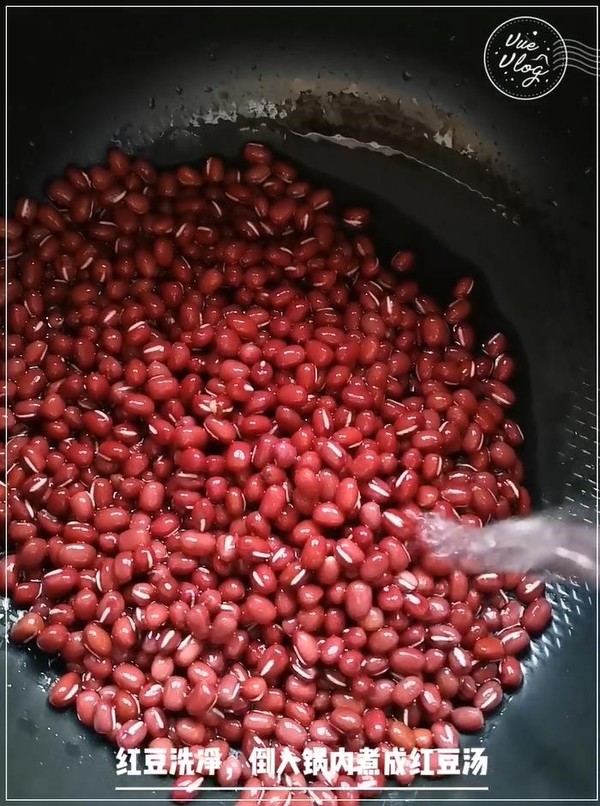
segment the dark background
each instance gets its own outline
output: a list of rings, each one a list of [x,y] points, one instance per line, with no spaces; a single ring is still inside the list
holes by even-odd
[[[364,202],[374,210],[373,235],[384,257],[406,242],[419,253],[420,283],[443,295],[459,275],[472,272],[477,278],[478,327],[483,335],[505,329],[519,361],[517,413],[527,435],[524,456],[537,507],[554,506],[557,518],[570,511],[595,523],[596,446],[595,93],[595,80],[570,67],[557,90],[537,101],[514,101],[495,91],[483,71],[483,47],[493,28],[510,17],[531,14],[554,24],[562,35],[595,47],[595,8],[389,9],[339,7],[298,9],[91,9],[13,8],[8,10],[8,205],[21,193],[39,194],[40,188],[68,162],[89,164],[100,159],[111,141],[168,165],[214,153],[234,156],[245,139],[263,139],[301,165],[307,175],[334,188],[341,200]],[[444,779],[439,786],[489,785],[489,799],[596,798],[597,637],[595,592],[565,584],[553,587],[554,625],[536,644],[527,663],[526,684],[468,745],[483,742],[490,760],[487,779]],[[56,713],[46,705],[46,688],[60,667],[31,652],[8,649],[8,798],[86,801],[116,798],[115,785],[168,786],[168,780],[116,778],[113,752],[69,715]],[[305,137],[306,133],[347,136],[363,143],[376,142],[402,154],[387,156],[376,150],[355,150]],[[432,792],[385,793],[388,799],[436,800]],[[130,793],[130,799],[167,799],[165,793]],[[469,798],[468,793],[439,793],[439,799]],[[451,148],[435,140],[452,135]]]

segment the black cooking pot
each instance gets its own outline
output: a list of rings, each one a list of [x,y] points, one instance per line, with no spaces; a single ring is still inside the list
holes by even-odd
[[[363,203],[373,210],[373,235],[381,254],[388,257],[398,244],[409,244],[419,254],[419,281],[435,294],[445,295],[458,277],[469,273],[477,278],[476,306],[480,333],[507,332],[519,363],[517,416],[527,435],[524,460],[536,507],[551,506],[595,523],[596,460],[595,105],[594,80],[572,68],[553,92],[538,100],[514,100],[498,92],[483,72],[483,49],[489,34],[505,20],[530,13],[553,24],[563,36],[593,46],[595,8],[307,8],[12,8],[8,11],[8,205],[21,194],[39,195],[41,187],[67,163],[89,164],[100,160],[111,143],[166,165],[195,161],[212,152],[234,158],[245,139],[262,140],[301,166],[307,176],[333,188],[343,201]],[[549,595],[555,607],[553,625],[534,645],[526,663],[526,684],[487,722],[484,735],[466,738],[465,745],[483,745],[488,757],[488,775],[417,780],[427,791],[386,791],[381,800],[510,799],[517,801],[597,798],[597,634],[595,593],[584,586],[556,584]],[[47,682],[60,671],[59,663],[10,647],[7,654],[7,799],[83,802],[128,799],[154,801],[169,798],[165,778],[116,776],[114,751],[78,723],[74,714],[56,713],[46,703]],[[148,791],[115,791],[116,786],[147,787]],[[231,801],[235,794],[215,792],[218,802]]]

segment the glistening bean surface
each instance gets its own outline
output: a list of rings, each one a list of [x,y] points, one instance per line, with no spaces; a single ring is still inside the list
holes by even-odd
[[[453,694],[468,703],[487,678],[475,676],[482,661],[504,661],[505,645],[490,633],[501,626],[510,589],[523,601],[519,576],[454,572],[451,563],[426,553],[417,540],[421,508],[413,502],[421,468],[432,483],[431,512],[472,525],[529,512],[531,505],[515,450],[524,438],[514,422],[506,430],[504,409],[515,403],[505,335],[494,334],[475,355],[476,333],[468,323],[473,280],[462,278],[445,310],[410,281],[394,286],[394,275],[413,271],[414,253],[402,248],[391,260],[392,272],[382,269],[369,237],[346,235],[331,212],[332,193],[299,180],[294,166],[275,160],[267,147],[250,142],[243,151],[248,166],[242,173],[209,156],[201,172],[187,165],[160,175],[150,163],[111,150],[107,167],[71,168],[47,190],[56,207],[19,199],[14,220],[3,225],[9,252],[21,272],[9,280],[11,408],[11,534],[17,553],[6,560],[9,592],[33,610],[13,627],[12,640],[60,653],[70,669],[53,687],[48,698],[56,709],[79,703],[78,718],[122,747],[214,747],[227,757],[231,743],[239,743],[246,758],[266,740],[302,750],[316,716],[323,712],[350,751],[359,752],[365,740],[358,708],[387,707],[387,747],[414,748],[413,729],[452,721],[467,733],[483,727],[482,710],[442,700],[438,686],[417,676],[378,678],[394,668],[392,656],[371,654],[384,623],[396,634],[395,645],[420,647],[426,676],[442,670],[448,649],[462,643],[472,654]],[[255,716],[240,688],[253,671],[308,708],[285,705],[278,688],[266,690]],[[302,584],[310,581],[314,549],[302,549],[312,536],[322,540],[326,555],[314,576],[325,605],[306,610]],[[458,577],[467,585],[462,633],[452,625],[450,582]],[[299,631],[317,634],[316,657],[289,656],[285,643]],[[327,636],[343,633],[342,644],[317,686],[320,646]],[[356,580],[368,555],[379,552],[384,564],[378,581]],[[366,208],[351,208],[343,213],[341,225],[358,232],[370,221]],[[525,622],[537,633],[548,624],[551,612],[536,606]],[[314,478],[311,495],[295,486],[295,474],[306,469]],[[394,577],[411,565],[416,584],[404,593]],[[463,440],[471,418],[482,434],[477,445]],[[346,450],[337,432],[353,425],[358,433]],[[98,593],[95,618],[79,594]],[[30,533],[34,524],[47,534],[48,545]],[[543,585],[529,586],[526,597],[543,595]],[[415,776],[406,769],[396,780],[409,785]],[[405,709],[402,723],[392,718],[393,705]],[[491,618],[479,618],[487,594]],[[278,784],[276,777],[261,775],[263,786]],[[154,599],[165,606],[157,624]],[[237,585],[219,579],[240,573]],[[69,372],[66,356],[83,372]],[[49,289],[36,291],[47,274]],[[40,433],[22,431],[40,422]],[[124,279],[136,279],[129,293]]]
[[[335,516],[336,514],[335,510],[328,506],[325,509],[323,513],[323,520],[324,518],[323,526],[332,528],[336,526],[336,522],[331,520],[332,516]],[[232,454],[232,458],[235,462],[239,461],[244,466],[246,459],[243,455],[239,456]],[[391,526],[398,528],[398,523],[396,519],[392,516],[389,520]],[[134,404],[135,413],[143,413],[144,409],[137,407],[137,400],[134,400]],[[361,469],[358,475],[368,474],[368,462],[365,469]],[[428,443],[429,436],[428,434],[425,440],[425,444],[421,447],[427,447]],[[62,585],[66,584],[64,580],[61,579],[57,584]],[[418,601],[415,605],[417,608],[415,615],[419,614],[418,605]],[[110,515],[110,519],[118,517],[116,516]],[[335,504],[339,509],[341,508],[340,504]],[[376,496],[381,494],[375,490]],[[201,551],[201,547],[198,547],[198,551]],[[335,461],[335,457],[332,457],[332,460]],[[347,562],[344,557],[341,558]],[[359,397],[358,402],[362,399]],[[436,445],[438,444],[436,441]],[[434,476],[435,479],[435,473]]]

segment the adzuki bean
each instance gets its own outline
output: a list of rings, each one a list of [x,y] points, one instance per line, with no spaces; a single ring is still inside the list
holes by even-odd
[[[473,278],[460,278],[445,303],[422,295],[412,273],[420,268],[418,256],[402,243],[388,266],[380,263],[368,234],[370,212],[359,206],[338,210],[331,190],[313,187],[261,143],[247,143],[240,171],[212,155],[199,166],[163,171],[112,148],[105,167],[71,168],[47,187],[49,205],[23,198],[0,228],[7,252],[7,491],[3,501],[12,553],[1,561],[3,592],[28,611],[11,627],[11,641],[61,656],[68,668],[48,693],[54,708],[74,706],[80,720],[123,748],[217,748],[223,761],[216,778],[222,786],[244,786],[240,804],[285,806],[309,785],[302,776],[251,778],[248,757],[254,747],[286,747],[300,758],[304,747],[456,748],[459,730],[473,733],[523,679],[520,657],[552,618],[540,579],[493,573],[493,569],[461,570],[425,549],[419,539],[423,511],[474,526],[531,511],[519,451],[524,435],[509,413],[516,397],[509,385],[515,366],[506,337],[498,332],[479,342],[470,321]],[[333,781],[311,780],[307,799],[329,806],[359,797],[344,774]],[[176,802],[191,800],[204,778],[200,770],[177,779]],[[377,774],[354,780],[379,790],[384,779]]]

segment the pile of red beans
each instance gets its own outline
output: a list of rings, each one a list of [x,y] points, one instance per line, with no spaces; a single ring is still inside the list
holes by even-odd
[[[221,786],[245,786],[244,803],[283,806],[293,800],[329,806],[358,799],[357,786],[381,789],[384,775],[317,777],[309,792],[303,775],[252,777],[248,758],[255,747],[289,748],[300,757],[304,748],[457,748],[460,732],[475,732],[523,678],[519,658],[552,618],[540,579],[461,568],[427,550],[419,536],[423,512],[476,526],[531,510],[517,451],[524,437],[508,413],[516,398],[509,384],[515,367],[502,333],[480,344],[470,323],[472,279],[460,279],[447,306],[421,293],[411,274],[416,257],[404,248],[383,266],[368,235],[369,211],[357,207],[337,213],[331,191],[312,186],[262,144],[248,143],[241,169],[210,156],[201,166],[165,171],[111,149],[105,165],[69,169],[47,187],[48,204],[23,197],[0,229],[7,248],[7,505],[10,553],[2,562],[3,584],[17,607],[29,611],[12,626],[11,640],[63,658],[66,671],[48,694],[54,708],[74,707],[81,722],[123,748],[217,748],[223,761],[215,777]],[[179,788],[179,801],[193,796]],[[411,784],[409,772],[396,781]]]

